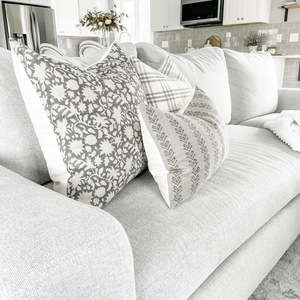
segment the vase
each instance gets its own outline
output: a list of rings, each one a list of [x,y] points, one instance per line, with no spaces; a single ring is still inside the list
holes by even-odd
[[[257,51],[258,47],[259,46],[248,46],[248,52],[250,53],[254,51]]]
[[[104,29],[105,30],[99,30],[98,33],[98,42],[105,47],[108,47],[110,45],[109,36],[109,31],[108,31]]]

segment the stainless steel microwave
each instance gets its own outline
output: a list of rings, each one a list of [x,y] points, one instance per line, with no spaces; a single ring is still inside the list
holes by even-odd
[[[216,25],[222,24],[223,12],[223,0],[181,0],[181,26],[193,26],[197,27],[201,26]]]

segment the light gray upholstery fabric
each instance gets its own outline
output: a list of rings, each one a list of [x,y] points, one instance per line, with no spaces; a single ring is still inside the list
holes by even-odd
[[[191,53],[186,53],[178,55],[171,54],[162,49],[157,46],[147,43],[137,43],[136,45],[138,58],[146,64],[155,69],[159,69],[162,63],[167,56],[170,56],[178,68],[182,72],[193,87],[197,86],[203,90],[212,100],[216,104],[217,108],[225,123],[228,124],[231,118],[231,104],[228,74],[224,54],[222,50],[216,47],[209,49],[205,48],[197,50]]]
[[[300,197],[299,195],[286,206],[240,247],[227,259],[218,268],[199,288],[188,300],[244,300],[248,299],[255,289],[274,266],[300,233],[300,220],[299,216],[300,206]],[[265,299],[280,300],[266,297]]]
[[[113,299],[117,300],[124,299],[130,300],[135,299],[135,289],[133,263],[131,247],[123,228],[112,216],[97,208],[74,201],[25,179],[5,168],[0,166],[0,187],[1,193],[0,218],[0,300],[20,300],[35,299],[52,300]]]
[[[0,60],[1,64],[0,71],[0,143],[0,164],[33,181],[42,184],[50,181],[46,164],[31,122],[24,104],[14,72],[10,51],[0,48]]]
[[[278,101],[277,85],[274,64],[271,55],[268,53],[261,52],[251,53],[243,53],[227,49],[224,49],[228,72],[232,107],[231,124],[237,124],[246,120],[259,116],[274,112],[276,110]]]
[[[269,114],[253,118],[240,123],[237,125],[249,126],[261,128],[264,128],[264,123],[279,116],[279,113],[271,113],[273,114]]]
[[[193,198],[183,203],[171,212],[160,196],[158,188],[150,174],[146,172],[136,178],[106,206],[105,210],[117,218],[123,226],[129,237],[133,250],[135,266],[137,294],[137,299],[162,299],[166,300],[187,299],[225,259],[300,192],[300,153],[294,152],[267,130],[245,126],[229,125],[228,130],[230,143],[229,147],[230,151],[227,159],[211,178]]]
[[[300,110],[300,89],[298,88],[279,88],[278,91],[278,105],[276,110],[279,114],[282,110]]]

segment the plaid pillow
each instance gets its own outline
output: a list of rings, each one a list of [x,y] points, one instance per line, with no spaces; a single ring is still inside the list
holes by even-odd
[[[163,111],[172,112],[176,112],[183,107],[186,107],[193,97],[194,90],[181,71],[176,66],[168,56],[158,71],[145,64],[135,57],[131,57],[131,61],[139,77],[146,96],[147,104],[151,105]]]

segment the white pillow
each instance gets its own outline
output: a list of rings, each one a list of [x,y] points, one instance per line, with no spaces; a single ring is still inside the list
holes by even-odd
[[[252,118],[271,113],[275,111],[277,107],[278,101],[277,85],[276,76],[273,60],[270,54],[265,52],[242,53],[231,50],[225,49],[224,50],[228,71],[232,105],[232,112],[231,123],[236,124]]]

